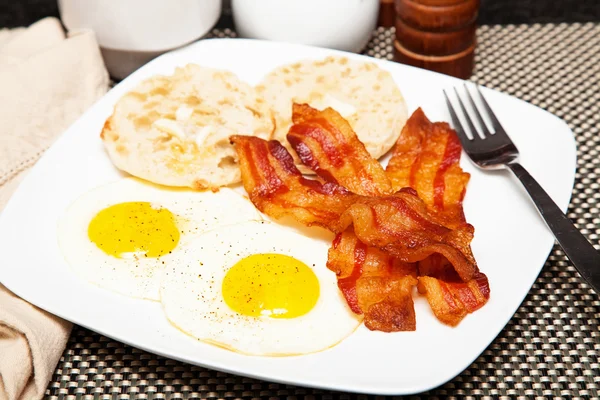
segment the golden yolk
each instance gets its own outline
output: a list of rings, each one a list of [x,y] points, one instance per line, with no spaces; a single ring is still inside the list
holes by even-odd
[[[222,285],[222,291],[225,302],[231,309],[243,315],[256,317],[261,316],[267,316],[275,318],[293,318],[301,316],[309,312],[315,305],[319,297],[319,282],[313,271],[304,263],[292,257],[280,254],[254,254],[239,261],[227,272]]]
[[[90,240],[106,253],[115,257],[121,257],[129,253],[136,253],[146,257],[158,257],[168,253],[176,247],[179,241],[180,233],[176,225],[174,215],[168,209],[154,207],[148,202],[127,202],[113,205],[100,211],[92,220],[88,227],[88,235]]]

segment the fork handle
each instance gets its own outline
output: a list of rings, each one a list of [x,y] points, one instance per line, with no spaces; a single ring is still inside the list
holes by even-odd
[[[513,162],[506,165],[519,179],[525,188],[561,247],[574,266],[585,280],[590,284],[597,293],[600,293],[600,254],[574,225],[567,217],[539,184],[529,173],[523,166],[516,162]]]

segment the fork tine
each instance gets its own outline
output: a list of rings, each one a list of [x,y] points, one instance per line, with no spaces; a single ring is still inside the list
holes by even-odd
[[[461,141],[463,146],[470,141],[469,137],[466,134],[453,106],[447,94],[445,88],[443,91],[455,130]]]
[[[487,114],[491,121],[495,133],[499,133],[506,134],[505,130],[504,129],[484,97],[479,88],[479,85],[476,85],[476,89],[480,99],[485,108],[487,112]]]
[[[468,112],[467,111],[461,98],[455,86],[454,90],[458,99],[458,102],[467,122],[471,131],[473,138],[473,140],[479,139],[480,137],[478,132]]]
[[[484,120],[479,110],[479,109],[475,103],[473,97],[472,97],[467,85],[465,83],[464,88],[464,89],[467,94],[468,100],[474,111],[474,113],[482,129],[484,136],[487,136],[491,134],[491,132],[488,126]]]

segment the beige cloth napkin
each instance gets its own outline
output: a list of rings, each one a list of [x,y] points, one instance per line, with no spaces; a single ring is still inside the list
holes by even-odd
[[[0,31],[0,211],[28,170],[61,133],[101,96],[108,90],[109,79],[94,34],[88,31],[70,34],[67,38],[58,20],[54,18],[46,18],[27,28]],[[24,399],[29,400],[41,398],[64,349],[71,329],[71,324],[47,313],[18,298],[0,284],[0,400]],[[6,264],[0,268],[10,268]]]

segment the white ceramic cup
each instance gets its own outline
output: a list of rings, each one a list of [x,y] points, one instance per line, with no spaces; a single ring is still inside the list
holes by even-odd
[[[380,0],[232,0],[232,9],[236,30],[241,37],[253,38],[304,44],[335,49],[358,52],[363,49],[370,39],[373,31],[376,27]]]
[[[113,77],[122,78],[149,60],[165,52],[187,44],[205,35],[216,23],[221,13],[222,0],[58,0],[61,19],[68,30],[90,29],[95,32],[109,71]]]

